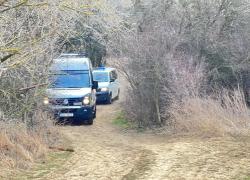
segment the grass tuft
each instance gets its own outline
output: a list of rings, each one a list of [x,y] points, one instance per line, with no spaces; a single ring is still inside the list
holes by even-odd
[[[58,134],[58,130],[55,126],[49,125],[43,125],[42,127],[36,126],[31,130],[26,128],[24,124],[11,121],[1,121],[0,124],[0,167],[1,169],[0,178],[7,178],[10,174],[14,175],[20,173],[20,171],[27,171],[35,164],[37,160],[42,158],[46,158],[49,151],[48,146],[56,141]]]
[[[211,97],[204,98],[198,97],[189,97],[183,100],[181,103],[177,101],[173,103],[172,107],[170,110],[171,116],[172,114],[172,119],[167,122],[168,127],[167,130],[169,134],[191,133],[207,137],[221,136],[228,135],[232,137],[238,138],[239,137],[248,136],[250,132],[250,110],[247,106],[245,102],[244,96],[240,91],[235,91],[234,94],[225,93],[220,96],[211,98]]]
[[[23,175],[21,176],[25,179],[33,179],[42,178],[54,170],[60,168],[67,160],[72,154],[72,152],[65,151],[65,152],[54,150],[52,150],[45,159],[41,159],[37,164],[38,164],[36,167],[31,169]],[[20,179],[21,179],[21,177],[17,177]]]
[[[128,129],[132,128],[132,126],[129,122],[125,117],[126,117],[126,112],[124,111],[119,110],[115,112],[115,118],[112,123],[112,124],[117,126],[123,129]]]

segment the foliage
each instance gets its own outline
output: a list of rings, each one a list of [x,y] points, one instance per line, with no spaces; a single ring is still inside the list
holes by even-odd
[[[245,102],[243,93],[240,91],[228,92],[224,89],[224,93],[219,96],[203,98],[198,96],[190,97],[185,97],[181,104],[177,101],[174,101],[169,111],[170,111],[172,117],[168,124],[168,133],[170,134],[191,133],[200,135],[211,136],[218,136],[229,135],[232,137],[238,137],[249,136],[249,115],[250,111]]]
[[[39,156],[46,154],[48,148],[46,138],[51,132],[46,133],[47,128],[45,124],[52,126],[51,118],[44,112],[43,99],[45,95],[46,85],[41,86],[49,76],[48,68],[57,54],[65,52],[64,44],[71,38],[75,38],[77,33],[75,28],[80,19],[91,17],[91,21],[98,25],[97,21],[102,21],[99,11],[105,11],[105,1],[101,0],[92,0],[94,1],[84,0],[80,1],[74,0],[44,0],[40,1],[34,0],[2,0],[0,3],[0,95],[0,126],[3,121],[5,126],[0,127],[0,148],[5,144],[12,149],[5,151],[11,155],[1,156],[0,164],[1,168],[6,162],[10,163],[7,168],[21,167],[22,162],[25,168]],[[14,124],[13,132],[8,131],[10,122]],[[97,27],[92,24],[88,24],[88,28],[93,30]],[[26,91],[21,89],[32,86],[35,87]],[[12,160],[14,155],[17,161]],[[27,151],[25,145],[29,146]],[[19,142],[12,142],[17,139]],[[36,146],[34,144],[37,139]],[[108,23],[105,24],[108,28]]]
[[[66,52],[71,53],[78,53],[85,52],[90,53],[90,58],[92,63],[94,67],[100,67],[103,63],[103,59],[106,55],[106,46],[103,45],[103,39],[98,39],[95,32],[99,30],[98,29],[102,31],[99,26],[95,26],[96,28],[97,29],[88,28],[90,23],[88,22],[91,21],[91,22],[94,20],[85,20],[90,18],[84,18],[76,22],[75,29],[78,33],[73,36],[66,41],[64,41],[65,37],[61,37],[61,40],[63,44],[63,46]],[[103,34],[102,32],[98,32],[98,34]]]
[[[39,122],[33,130],[27,130],[25,124],[21,123],[16,123],[18,122],[7,120],[9,119],[3,119],[6,121],[0,121],[0,152],[1,150],[0,159],[0,166],[1,170],[0,177],[1,178],[9,179],[6,176],[9,174],[13,174],[17,169],[26,170],[30,168],[35,161],[39,158],[44,158],[48,151],[48,145],[55,141],[58,137],[58,129],[51,126],[51,122],[49,122],[43,119],[39,119]]]
[[[79,53],[86,52],[90,53],[91,60],[94,67],[99,67],[103,64],[105,64],[105,57],[107,52],[111,46],[112,42],[111,38],[114,34],[121,33],[122,27],[123,19],[120,19],[121,13],[118,9],[122,8],[121,1],[110,0],[106,0],[101,2],[101,7],[97,9],[97,7],[89,8],[89,12],[95,14],[94,16],[90,16],[87,14],[82,14],[77,18],[75,20],[75,24],[73,28],[73,31],[69,33],[65,33],[60,39],[60,43],[62,43],[63,48],[62,48],[64,52],[72,52]],[[93,0],[89,2],[96,2]]]
[[[48,69],[54,57],[59,53],[64,52],[63,44],[75,35],[74,29],[77,23],[77,19],[81,19],[83,15],[87,18],[92,17],[97,17],[98,11],[104,7],[103,1],[96,0],[91,2],[87,1],[55,1],[49,0],[40,2],[34,0],[22,1],[10,0],[12,1],[2,1],[0,4],[0,37],[1,41],[0,46],[0,58],[1,60],[0,67],[5,69],[4,73],[0,68],[1,77],[0,75],[0,110],[4,112],[7,116],[14,118],[16,120],[24,120],[29,126],[35,124],[35,118],[37,111],[43,109],[42,100],[45,94],[46,86],[39,87],[48,77]],[[20,91],[20,89],[34,85],[38,85],[29,91]],[[89,28],[95,29],[90,24]]]
[[[4,64],[5,67],[13,67],[16,65],[18,65],[30,60],[34,55],[45,53],[48,48],[53,44],[53,40],[64,31],[69,27],[77,16],[78,13],[82,13],[90,15],[94,14],[88,11],[88,9],[93,6],[96,7],[101,6],[98,3],[91,5],[84,1],[82,3],[75,1],[51,1],[51,0],[40,2],[30,0],[19,1],[11,0],[13,1],[2,1],[0,5],[1,21],[1,31],[0,35],[1,39],[1,62],[9,61]]]
[[[135,122],[138,126],[150,126],[158,124],[161,126],[169,119],[162,114],[168,114],[168,110],[176,99],[181,104],[186,97],[193,97],[198,95],[204,97],[222,93],[222,89],[225,88],[231,91],[239,87],[243,88],[244,96],[249,103],[249,81],[247,77],[250,71],[248,59],[249,55],[250,40],[248,34],[250,27],[249,20],[250,14],[248,1],[244,0],[214,0],[210,1],[204,0],[199,1],[193,0],[185,1],[181,0],[141,1],[137,0],[134,4],[131,15],[133,17],[125,19],[130,25],[122,37],[116,37],[113,55],[120,59],[120,62],[114,62],[117,67],[129,82],[129,93],[125,107],[126,111],[131,115],[130,119]]]

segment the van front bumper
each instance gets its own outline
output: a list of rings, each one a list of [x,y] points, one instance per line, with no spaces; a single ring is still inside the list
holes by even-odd
[[[54,113],[54,117],[56,118],[60,117],[61,118],[85,118],[87,119],[92,116],[92,107],[90,106],[53,106],[52,109]]]
[[[108,101],[110,98],[109,92],[107,91],[103,91],[99,92],[96,92],[96,95],[97,101]]]

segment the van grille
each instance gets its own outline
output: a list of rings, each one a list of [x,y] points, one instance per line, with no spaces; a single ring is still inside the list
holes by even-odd
[[[56,105],[67,106],[73,106],[75,102],[81,102],[81,98],[67,98],[63,99],[65,98],[61,98],[59,99],[53,99],[51,102],[52,105]],[[67,99],[68,100],[68,104],[64,104],[64,100]]]
[[[78,110],[76,109],[58,109],[57,111],[61,113],[69,113],[76,112]]]

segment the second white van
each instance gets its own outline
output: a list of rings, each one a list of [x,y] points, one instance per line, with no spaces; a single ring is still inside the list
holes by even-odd
[[[100,68],[94,68],[93,73],[93,79],[96,81],[98,81],[98,86],[99,86],[96,93],[97,101],[104,101],[109,104],[111,104],[112,100],[116,98],[117,100],[119,97],[120,92],[119,83],[119,79],[117,70],[114,68],[105,68],[104,65]]]

